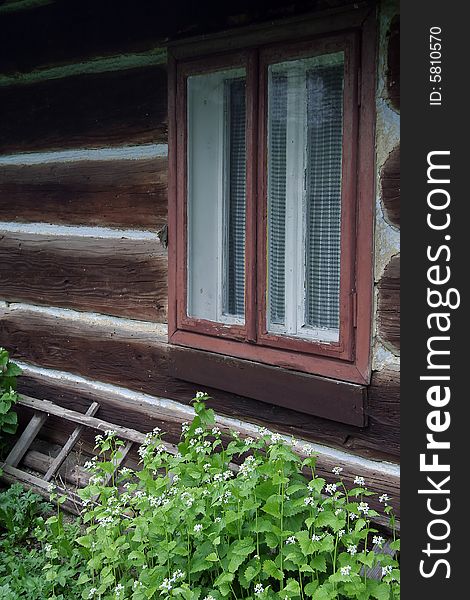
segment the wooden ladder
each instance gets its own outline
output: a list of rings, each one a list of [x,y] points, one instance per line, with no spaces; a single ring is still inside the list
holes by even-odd
[[[134,443],[141,445],[146,440],[146,435],[136,430],[110,423],[95,416],[100,407],[99,403],[93,402],[84,414],[79,412],[61,407],[52,402],[21,395],[17,403],[34,411],[32,418],[0,467],[3,472],[0,477],[9,483],[20,482],[26,487],[48,499],[52,490],[60,496],[66,495],[65,509],[78,514],[81,507],[81,501],[78,494],[60,485],[50,483],[57,475],[60,468],[80,438],[84,428],[89,428],[104,432],[108,430],[114,430],[118,437],[126,441],[125,445],[120,451],[120,457],[115,462],[114,472],[123,464]],[[76,427],[56,457],[54,457],[44,476],[39,477],[19,468],[20,463],[36,438],[50,414],[76,424]],[[168,451],[175,453],[174,445],[164,444]],[[106,486],[110,481],[114,473],[109,473],[104,483]]]

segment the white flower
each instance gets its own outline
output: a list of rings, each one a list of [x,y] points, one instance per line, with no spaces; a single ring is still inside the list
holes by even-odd
[[[200,435],[203,434],[204,431],[203,428],[199,427],[197,428],[196,428],[194,432],[196,435]]]
[[[93,598],[93,597],[96,593],[97,592],[97,588],[93,587],[89,590],[88,598],[90,599]]]
[[[321,541],[322,537],[322,536],[314,534],[312,537],[312,541],[315,542]]]
[[[95,439],[96,444],[101,443],[99,442],[103,441],[103,436],[101,435],[97,435],[96,434]]]
[[[217,523],[221,522],[221,517],[217,517],[213,520]]]
[[[44,549],[46,553],[50,553],[52,550],[52,545],[48,543],[46,545],[45,543]]]
[[[312,456],[314,453],[314,451],[312,447],[308,445],[304,445],[302,448],[302,452],[308,457]]]
[[[254,593],[258,595],[264,592],[264,588],[262,584],[261,583],[257,583],[254,588]]]
[[[336,466],[332,469],[332,473],[333,473],[338,476],[340,475],[340,474],[343,470],[343,468],[338,466]]]
[[[353,520],[357,519],[359,517],[354,513],[350,513],[349,516],[350,519]]]
[[[285,540],[285,544],[287,545],[291,544],[295,544],[296,540],[295,536],[290,536]]]
[[[194,525],[194,530],[197,534],[198,533],[203,530],[203,525],[201,524],[198,524]]]
[[[112,430],[106,430],[105,432],[105,436],[110,437],[112,437],[116,435],[116,431]],[[119,585],[121,585],[120,583]],[[123,587],[122,588],[123,590]]]
[[[347,550],[348,554],[349,552],[351,556],[354,556],[357,552],[357,545],[348,545]]]
[[[171,579],[174,581],[178,580],[176,579],[180,579],[184,578],[185,574],[184,572],[179,569],[175,571],[174,571]]]
[[[336,509],[334,514],[336,515],[334,516],[339,516],[343,511],[343,510],[339,508],[337,509]]]
[[[310,497],[306,497],[305,499],[304,497],[304,503],[306,506],[313,505],[315,501],[314,498]]]
[[[368,503],[364,502],[360,502],[358,506],[358,511],[365,513],[363,514],[366,515],[367,515],[370,509]]]
[[[86,461],[84,464],[84,468],[88,470],[94,468],[95,464],[95,463],[90,460],[91,461]]]
[[[384,576],[388,575],[392,573],[393,567],[390,565],[382,567],[382,576]]]
[[[382,547],[385,540],[382,536],[374,536],[372,542],[373,540],[373,544],[377,545],[381,548]]]
[[[159,589],[163,590],[162,594],[165,591],[170,591],[172,588],[172,583],[169,578],[165,578],[159,588]]]
[[[224,472],[223,476],[225,480],[226,480],[230,479],[233,475],[233,473],[229,470],[228,470]]]
[[[281,435],[277,433],[275,433],[271,435],[271,443],[276,444],[274,443],[278,443],[281,439]]]
[[[219,482],[223,481],[223,474],[221,473],[216,473],[213,478],[215,482]]]
[[[321,506],[319,507],[318,508],[318,513],[324,512],[324,508]]]
[[[337,485],[335,484],[327,484],[325,490],[327,493],[332,494],[337,491]]]
[[[211,595],[207,595],[209,596],[205,596],[203,600],[215,600],[215,598]]]
[[[392,499],[386,494],[382,494],[379,498],[379,502],[381,503],[385,503]]]
[[[197,399],[204,398],[206,395],[206,393],[201,391],[197,391],[195,396]]]
[[[115,596],[118,598],[120,598],[125,588],[123,587],[125,586],[120,583],[115,587]]]
[[[132,588],[135,590],[138,588],[144,587],[143,586],[142,582],[138,581],[139,580],[134,580]]]
[[[340,538],[345,534],[345,530],[343,529],[338,532],[338,537]]]
[[[365,481],[364,477],[356,476],[354,480],[354,484],[361,486],[363,486],[365,485]]]
[[[254,439],[251,437],[247,437],[246,439],[245,437],[244,443],[249,446],[250,446],[254,443]]]
[[[346,565],[340,569],[341,575],[345,576],[349,576],[351,571],[351,567],[350,565]]]
[[[217,427],[213,427],[211,431],[212,435],[215,436],[219,435],[221,433],[219,428]]]

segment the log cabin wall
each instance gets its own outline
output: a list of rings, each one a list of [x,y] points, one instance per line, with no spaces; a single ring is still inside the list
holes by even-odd
[[[166,54],[163,48],[165,25],[144,10],[126,13],[114,2],[113,32],[107,25],[107,14],[90,2],[48,2],[22,3],[23,10],[15,10],[9,2],[0,6],[2,24],[0,92],[0,342],[23,368],[19,391],[82,410],[99,397],[102,418],[146,430],[159,423],[176,440],[180,423],[190,417],[189,404],[196,386],[169,377],[166,324],[167,304],[167,251],[163,242],[167,213],[167,99]],[[386,0],[378,6],[377,163],[375,305],[372,381],[368,391],[368,425],[363,428],[348,426],[208,388],[220,421],[252,431],[254,423],[312,442],[323,457],[321,470],[327,474],[334,463],[348,464],[349,474],[365,471],[378,488],[398,496],[399,422],[399,150],[398,3]],[[181,17],[176,35],[234,27],[313,10],[336,10],[345,1],[302,3],[270,2],[256,10],[237,2],[237,10],[209,16],[189,11]],[[65,434],[52,419],[44,432],[58,442]],[[174,23],[175,15],[164,14],[167,21]]]

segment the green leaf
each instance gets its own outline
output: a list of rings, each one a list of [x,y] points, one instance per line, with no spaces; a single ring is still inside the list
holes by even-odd
[[[205,557],[205,560],[211,562],[218,562],[219,560],[219,558],[215,552],[213,552],[211,553]]]
[[[318,581],[314,581],[309,583],[304,587],[304,594],[310,597],[313,597],[316,590],[317,590],[319,583]]]
[[[276,565],[273,560],[268,559],[263,562],[263,566],[262,567],[264,572],[270,577],[272,577],[277,580],[282,581],[283,577],[283,575],[281,571]]]
[[[274,494],[267,499],[265,504],[262,508],[263,511],[277,518],[281,517],[280,509],[282,498],[280,495]]]
[[[292,597],[296,597],[301,595],[301,592],[299,583],[295,580],[291,578],[287,581],[287,585],[283,588],[282,593],[286,596],[291,598]]]
[[[310,563],[313,568],[317,571],[322,572],[326,572],[326,569],[327,570],[325,557],[323,555],[319,554],[320,555],[317,555],[312,559]]]

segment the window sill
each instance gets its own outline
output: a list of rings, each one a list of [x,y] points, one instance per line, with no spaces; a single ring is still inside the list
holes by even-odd
[[[304,413],[359,427],[366,426],[366,412],[367,386],[348,383],[242,359],[230,357],[219,354],[170,345],[169,362],[170,375],[179,379],[219,389],[268,403],[294,409]]]

